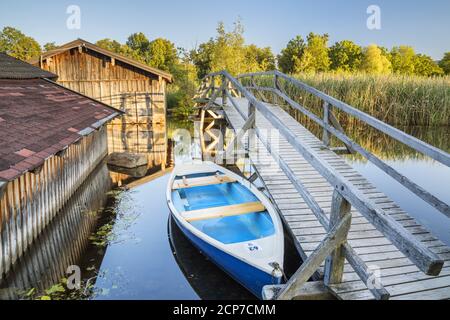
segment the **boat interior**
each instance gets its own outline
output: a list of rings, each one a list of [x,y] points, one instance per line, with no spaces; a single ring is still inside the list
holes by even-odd
[[[231,177],[219,171],[214,172],[200,173],[176,176],[172,186],[172,198],[174,206],[183,218],[198,230],[224,244],[231,244],[260,239],[273,235],[275,231],[273,222],[266,208],[253,193],[240,183]]]

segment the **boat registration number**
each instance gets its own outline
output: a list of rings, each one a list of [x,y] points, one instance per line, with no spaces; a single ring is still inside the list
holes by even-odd
[[[248,243],[247,246],[249,251],[252,252],[256,252],[261,251],[260,245],[259,247],[257,244],[252,243]]]

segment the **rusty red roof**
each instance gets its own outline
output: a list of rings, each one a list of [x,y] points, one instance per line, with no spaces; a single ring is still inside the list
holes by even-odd
[[[83,137],[97,129],[109,120],[119,115],[119,111],[102,103],[79,94],[63,87],[51,81],[43,79],[17,80],[0,79],[0,180],[11,181],[24,173],[40,166],[48,158],[63,150]]]

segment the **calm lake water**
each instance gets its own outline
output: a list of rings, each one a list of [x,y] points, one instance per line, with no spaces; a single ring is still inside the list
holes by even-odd
[[[171,219],[166,203],[165,192],[173,160],[172,133],[178,127],[192,129],[188,123],[169,123],[167,132],[165,127],[152,130],[140,125],[111,128],[109,145],[112,151],[131,151],[148,153],[149,167],[130,172],[108,167],[104,164],[98,167],[29,251],[0,285],[0,299],[16,299],[28,294],[28,298],[36,298],[43,294],[53,298],[94,299],[254,299],[252,295],[221,271],[189,243]],[[365,130],[353,133],[357,141],[384,159],[395,168],[420,184],[446,202],[450,203],[450,169],[394,144],[385,137],[369,133]],[[444,242],[450,245],[450,220],[424,203],[372,165],[357,157],[347,156],[347,161],[351,163],[381,190],[387,194]],[[403,128],[412,134],[449,152],[450,148],[450,128],[429,129],[425,128]],[[76,265],[81,268],[83,283],[82,289],[76,292],[55,293],[62,278],[67,277],[66,270],[69,265]],[[293,272],[301,261],[287,242],[288,274]],[[30,294],[31,287],[37,289]]]
[[[381,135],[369,132],[357,139],[364,146],[373,152],[396,170],[448,204],[450,204],[450,168],[431,159],[420,155],[414,151]],[[450,219],[419,198],[399,183],[370,162],[365,161],[359,157],[348,156],[347,161],[377,187],[436,236],[450,247]],[[450,153],[450,127],[429,128],[421,127],[401,128],[406,132],[423,140],[445,151]]]

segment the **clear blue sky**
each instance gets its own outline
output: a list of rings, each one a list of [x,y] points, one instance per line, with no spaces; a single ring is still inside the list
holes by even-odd
[[[245,27],[245,34],[247,41],[262,46],[271,46],[277,54],[291,38],[298,34],[305,36],[311,31],[318,33],[330,33],[331,43],[344,39],[350,39],[362,45],[374,43],[388,47],[403,44],[411,45],[419,52],[429,54],[435,59],[441,59],[444,52],[450,51],[450,0],[440,0],[417,1],[411,0],[238,0],[225,0],[225,6],[214,0],[130,0],[126,1],[110,0],[59,0],[26,1],[22,0],[1,0],[0,5],[0,27],[13,26],[38,40],[41,44],[54,41],[59,45],[79,37],[94,42],[103,38],[112,38],[124,43],[129,34],[140,31],[144,32],[149,38],[162,37],[168,38],[177,45],[190,49],[214,36],[217,23],[222,20],[230,29],[235,20],[240,16]],[[367,15],[366,10],[370,4],[377,4],[381,9],[382,30],[370,31],[366,26]],[[79,5],[81,9],[81,30],[66,29],[66,8],[71,4]]]

